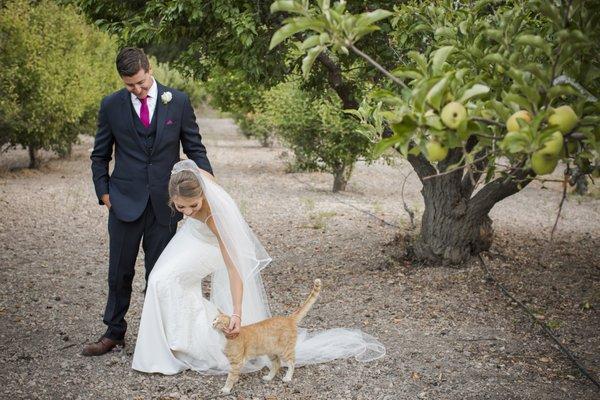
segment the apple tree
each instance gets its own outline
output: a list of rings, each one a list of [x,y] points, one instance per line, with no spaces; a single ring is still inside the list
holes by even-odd
[[[408,160],[422,182],[425,207],[419,236],[413,244],[417,258],[457,264],[490,247],[493,236],[492,222],[488,214],[497,202],[520,191],[534,179],[543,179],[560,165],[565,182],[576,174],[598,174],[600,170],[600,105],[597,92],[600,87],[598,3],[580,0],[482,1],[439,0],[428,2],[411,1],[395,6],[392,11],[380,9],[358,13],[349,12],[346,2],[282,0],[271,3],[271,12],[288,14],[279,30],[273,34],[270,46],[274,49],[282,43],[295,42],[304,52],[302,67],[305,77],[310,78],[313,63],[324,54],[335,62],[353,56],[365,61],[385,79],[373,80],[373,88],[360,99],[360,105],[345,110],[362,122],[364,134],[374,141],[376,156],[392,149]],[[390,56],[363,51],[362,40],[390,25],[383,40],[393,51],[395,65],[390,66]]]

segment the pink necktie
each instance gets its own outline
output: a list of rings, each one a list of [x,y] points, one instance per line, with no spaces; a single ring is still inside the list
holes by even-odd
[[[141,101],[140,118],[141,122],[147,129],[150,125],[149,110],[147,102],[148,98],[149,97],[144,97],[146,98],[138,99]]]

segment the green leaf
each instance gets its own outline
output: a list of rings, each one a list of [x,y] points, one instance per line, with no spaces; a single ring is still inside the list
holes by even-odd
[[[412,100],[414,108],[416,112],[424,112],[425,108],[426,97],[430,89],[438,82],[439,78],[433,78],[422,81],[419,81],[418,85],[413,89],[412,94]]]
[[[411,116],[405,115],[401,121],[396,123],[391,123],[391,128],[394,134],[405,138],[409,137],[412,132],[416,129],[417,125],[416,121],[413,120]]]
[[[428,31],[430,30],[430,26],[422,23],[418,24],[417,24],[410,28],[410,32],[413,33],[415,33],[423,31]]]
[[[526,151],[529,146],[530,142],[529,137],[525,133],[519,132],[510,132],[505,136],[500,144],[501,148],[510,153],[517,153]]]
[[[498,42],[501,42],[503,37],[503,33],[501,30],[495,29],[486,29],[484,33],[487,37],[494,40]]]
[[[276,31],[273,35],[271,39],[269,50],[273,49],[275,47],[282,42],[288,38],[301,31],[305,30],[305,27],[292,23],[285,25]]]
[[[454,38],[455,34],[455,33],[454,29],[447,27],[440,27],[435,30],[434,35],[437,41],[445,37],[448,38]]]
[[[449,77],[444,77],[437,82],[428,92],[426,96],[426,99],[429,104],[437,110],[441,109],[440,108],[441,102],[445,93],[445,89],[446,89],[449,83]]]
[[[402,67],[396,69],[391,72],[392,74],[393,75],[399,78],[403,78],[420,79],[422,78],[422,74],[416,71],[412,70],[403,69]]]
[[[530,63],[522,67],[523,70],[531,73],[539,79],[545,84],[548,85],[550,82],[550,78],[549,76],[551,72],[550,69],[545,68],[537,63]]]
[[[300,47],[301,49],[306,51],[307,49],[311,48],[320,44],[320,35],[313,35],[304,40]]]
[[[357,40],[370,33],[381,29],[377,26],[367,26],[367,27],[355,29],[354,34],[355,40]]]
[[[329,43],[331,39],[329,34],[325,32],[324,32],[319,35],[319,44],[324,45],[328,44]]]
[[[434,75],[439,75],[442,71],[443,65],[446,61],[449,55],[455,50],[455,46],[445,46],[440,48],[432,53],[432,59],[431,63],[432,67],[432,71]]]
[[[527,86],[521,86],[520,88],[522,93],[524,94],[531,104],[538,104],[540,100],[540,95],[538,90],[536,86],[531,86],[525,85]]]
[[[517,104],[520,108],[529,109],[531,108],[531,103],[525,98],[521,96],[514,93],[506,93],[503,97],[504,102],[509,102]]]
[[[481,60],[484,62],[494,64],[502,64],[506,61],[504,57],[501,55],[497,53],[492,53],[487,55]]]
[[[570,85],[557,85],[552,87],[551,87],[548,92],[548,97],[552,100],[558,97],[563,96],[568,96],[572,95],[576,96],[580,95],[580,93]]]
[[[427,71],[427,61],[424,55],[418,52],[414,51],[409,51],[407,54],[417,65],[420,70],[424,73],[428,72]]]
[[[302,63],[302,67],[303,77],[307,79],[313,64],[316,58],[326,47],[324,46],[317,46],[308,50],[307,55],[303,59]]]
[[[543,0],[537,2],[538,8],[539,6],[541,12],[546,16],[551,19],[555,26],[560,27],[563,25],[563,21],[560,12],[559,8],[555,6],[552,2]]]
[[[487,108],[489,108],[495,111],[495,112],[502,121],[506,121],[512,113],[511,109],[509,108],[503,103],[499,101],[495,100],[492,100],[485,103]]]
[[[440,131],[445,129],[445,127],[441,120],[441,119],[438,115],[434,114],[435,115],[428,115],[426,118],[426,124],[427,126]]]
[[[537,35],[525,34],[521,34],[515,38],[514,42],[518,44],[529,45],[540,49],[544,51],[546,55],[550,55],[552,50],[550,45],[541,37]]]
[[[294,13],[305,14],[306,11],[302,5],[302,4],[292,0],[279,0],[272,3],[270,9],[270,13],[281,12],[287,12]]]
[[[356,21],[356,27],[365,27],[393,15],[393,13],[389,11],[381,9],[378,9],[370,12],[364,13],[359,15]]]
[[[463,104],[473,97],[479,96],[485,94],[486,94],[491,90],[488,86],[480,84],[474,84],[473,86],[465,91],[458,101],[459,102]]]
[[[347,35],[350,35],[355,26],[356,20],[356,16],[347,14],[343,16],[343,20],[341,24],[341,26],[344,31]]]
[[[389,148],[401,142],[404,139],[398,135],[394,135],[391,137],[383,139],[374,145],[373,150],[373,157],[378,158]]]
[[[399,96],[395,93],[386,89],[380,88],[372,91],[370,95],[371,98],[376,101],[382,101],[389,104],[399,104],[402,102]]]

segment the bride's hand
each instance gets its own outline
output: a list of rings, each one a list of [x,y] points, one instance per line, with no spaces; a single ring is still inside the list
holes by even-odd
[[[235,339],[238,335],[240,331],[241,323],[241,319],[236,315],[235,315],[230,318],[230,323],[227,331],[226,336],[229,339]]]

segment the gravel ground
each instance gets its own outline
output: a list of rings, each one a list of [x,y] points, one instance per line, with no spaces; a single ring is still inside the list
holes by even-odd
[[[387,356],[372,363],[344,360],[296,369],[293,383],[261,382],[259,373],[243,375],[229,399],[597,399],[600,392],[577,371],[533,323],[488,281],[476,261],[462,268],[412,264],[403,257],[403,237],[414,232],[400,200],[402,179],[411,169],[406,163],[358,165],[345,193],[335,196],[330,191],[332,176],[318,173],[285,174],[289,153],[281,147],[265,148],[239,135],[234,124],[228,119],[199,119],[218,181],[231,193],[275,261],[263,274],[274,314],[288,313],[308,292],[315,277],[324,279],[322,296],[303,323],[308,328],[352,327],[361,329],[379,338],[387,347]],[[43,154],[44,164],[38,172],[20,168],[28,163],[25,151],[15,150],[0,158],[0,266],[0,363],[0,397],[10,399],[208,399],[217,397],[225,377],[206,377],[190,371],[174,376],[148,375],[134,372],[130,366],[143,298],[143,264],[139,257],[125,350],[94,359],[80,356],[81,345],[105,331],[101,319],[106,299],[108,246],[105,209],[96,205],[88,159],[93,139],[86,136],[68,161]],[[568,198],[552,244],[547,241],[561,195],[559,187],[534,184],[495,207],[492,212],[497,237],[485,259],[496,278],[554,328],[557,335],[597,377],[600,360],[600,273],[598,251],[600,240],[600,200],[595,196]],[[410,175],[405,190],[406,202],[419,214],[423,209],[417,177]],[[395,229],[368,215],[366,211],[400,227]]]

